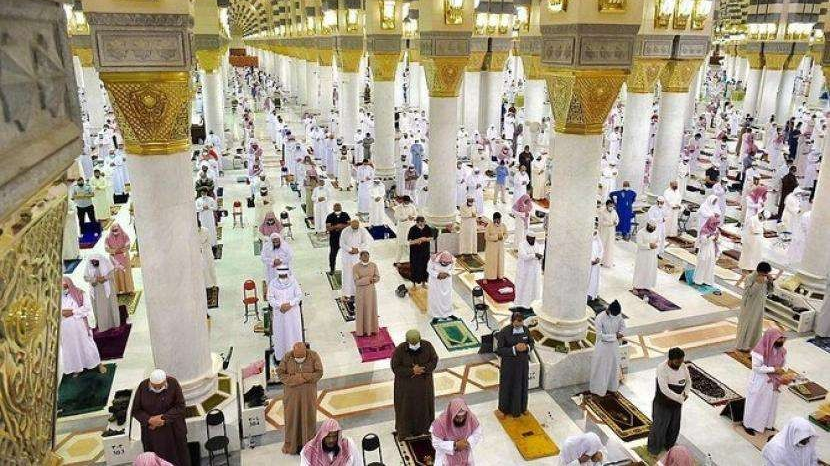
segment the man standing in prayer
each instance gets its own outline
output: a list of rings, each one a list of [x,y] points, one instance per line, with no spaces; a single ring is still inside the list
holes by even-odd
[[[538,200],[546,198],[546,163],[541,156],[537,156],[531,164],[531,176],[532,198]]]
[[[341,203],[335,203],[333,207],[333,212],[328,215],[325,220],[327,233],[329,238],[329,272],[334,275],[336,265],[336,261],[340,248],[340,239],[342,230],[349,226],[351,220],[349,215],[342,211]]]
[[[396,347],[391,358],[391,369],[395,375],[394,388],[395,431],[399,439],[404,439],[428,433],[435,416],[435,402],[433,374],[438,362],[438,355],[430,342],[421,339],[420,333],[413,329],[406,332],[406,341]]]
[[[799,182],[796,174],[797,169],[790,161],[787,174],[781,177],[780,186],[778,210],[777,218],[781,221],[785,206],[785,201],[790,194],[798,188]]]
[[[754,273],[749,274],[746,280],[746,286],[743,292],[736,333],[736,350],[747,352],[756,345],[761,338],[763,329],[763,317],[768,294],[774,289],[774,279],[770,274],[772,269],[768,262],[759,262]]]
[[[300,454],[300,466],[364,466],[361,452],[356,446],[352,439],[343,435],[341,426],[336,420],[329,418],[323,422],[312,440],[306,443]]]
[[[720,254],[720,248],[718,243],[719,235],[719,227],[721,223],[720,217],[714,216],[708,219],[699,233],[698,240],[698,251],[693,278],[693,283],[699,285],[714,285],[715,281],[714,274],[717,260]]]
[[[285,354],[277,368],[277,374],[280,381],[283,385],[283,401],[285,425],[284,430],[284,443],[281,451],[286,454],[298,454],[304,445],[315,436],[317,409],[317,382],[322,378],[323,368],[320,356],[314,351],[307,348],[305,343],[297,341],[289,352]]]
[[[371,208],[372,196],[371,192],[372,182],[375,177],[375,171],[371,164],[368,160],[363,160],[362,164],[357,167],[355,177],[358,183],[357,194],[358,214],[368,214]]]
[[[303,341],[302,316],[300,306],[303,297],[303,293],[298,282],[290,275],[288,267],[284,265],[277,267],[275,278],[268,282],[267,300],[271,308],[271,325],[272,329],[271,344],[276,360],[282,360],[286,353],[291,350],[294,344]]]
[[[600,280],[600,264],[603,254],[603,246],[597,230],[594,230],[592,236],[590,265],[589,272],[589,284],[587,292],[587,298],[592,301],[597,299],[599,296],[598,292]]]
[[[113,197],[109,182],[100,169],[95,168],[93,172],[94,176],[89,179],[89,184],[94,193],[92,201],[93,209],[95,215],[98,220],[106,220],[111,218],[111,208],[113,201]]]
[[[381,183],[381,179],[374,179],[370,188],[370,192],[371,200],[369,210],[369,225],[373,227],[378,226],[383,226],[385,222],[384,223],[385,193],[385,186]]]
[[[314,207],[313,212],[315,231],[318,235],[322,234],[326,232],[326,217],[329,210],[329,199],[331,195],[323,179],[319,179],[312,193],[312,197],[314,201]]]
[[[378,320],[377,297],[375,284],[379,282],[380,279],[376,263],[370,261],[370,253],[365,249],[360,251],[359,256],[359,262],[353,266],[353,271],[355,290],[355,314],[356,318],[355,323],[356,327],[355,336],[365,336],[378,334]]]
[[[665,245],[665,239],[666,235],[665,222],[667,215],[665,204],[665,199],[659,196],[656,200],[656,204],[651,206],[647,212],[646,217],[648,222],[656,224],[656,231],[658,239],[658,255],[663,252]]]
[[[397,226],[397,245],[394,265],[399,264],[405,255],[408,259],[409,247],[408,233],[415,224],[415,219],[417,216],[417,208],[413,205],[409,195],[403,195],[399,204],[395,207],[394,212],[395,221]]]
[[[465,204],[459,208],[460,220],[459,251],[460,255],[472,255],[477,254],[477,223],[479,212],[476,206],[473,198],[468,196]]]
[[[434,256],[429,262],[427,271],[429,276],[428,281],[428,310],[433,324],[445,319],[456,320],[456,316],[453,315],[452,290],[452,281],[451,274],[454,262],[454,256],[448,251],[442,251]]]
[[[198,219],[202,226],[208,230],[211,240],[211,247],[214,248],[217,244],[217,235],[215,210],[217,210],[217,204],[216,200],[209,196],[208,190],[203,189],[195,203]]]
[[[514,204],[519,200],[522,196],[527,195],[528,189],[529,180],[529,176],[524,165],[519,165],[518,171],[514,174],[513,181],[513,196],[512,200]]]
[[[529,355],[534,346],[534,341],[524,323],[524,315],[519,312],[515,312],[511,315],[510,324],[501,329],[497,335],[498,347],[497,351],[500,358],[500,379],[498,409],[496,416],[503,419],[507,414],[518,418],[527,411],[528,395]]]
[[[128,294],[134,292],[134,287],[131,262],[129,250],[131,245],[130,238],[120,225],[116,222],[111,226],[110,231],[107,235],[105,241],[105,249],[109,256],[114,267],[113,274],[114,281],[117,294]]]
[[[434,466],[470,466],[475,464],[473,449],[484,439],[481,425],[477,418],[471,411],[462,398],[454,398],[449,403],[447,407],[432,423],[430,429],[432,445],[436,454]]]
[[[532,310],[532,303],[541,298],[542,280],[542,262],[544,254],[544,242],[536,242],[536,236],[529,232],[519,244],[517,256],[517,265],[514,303],[518,308]]]
[[[411,277],[412,282],[416,285],[420,284],[423,285],[428,281],[428,274],[427,270],[431,249],[431,242],[433,238],[433,231],[431,227],[427,226],[424,216],[418,216],[415,220],[415,225],[411,227],[407,235],[407,239],[409,244],[409,253]]]
[[[619,218],[614,206],[614,202],[610,199],[605,202],[605,208],[600,210],[599,215],[599,236],[602,242],[602,248],[603,252],[601,262],[602,267],[613,267],[613,250],[615,239],[615,230],[619,222]]]
[[[77,374],[89,369],[98,367],[100,372],[105,373],[107,368],[101,364],[100,354],[92,336],[92,332],[88,324],[88,317],[90,313],[90,306],[86,294],[76,286],[68,276],[63,276],[62,281],[60,339],[61,358],[64,374]]]
[[[665,237],[674,237],[678,236],[678,221],[680,213],[682,209],[682,194],[679,190],[677,181],[673,180],[663,194],[663,198],[665,202],[664,213],[665,211]]]
[[[603,452],[603,445],[601,440],[597,434],[593,432],[587,432],[568,437],[563,445],[562,449],[558,456],[558,461],[555,466],[602,466],[604,457]]]
[[[762,449],[763,466],[814,466],[819,464],[816,449],[817,436],[816,431],[809,421],[800,417],[795,417],[788,422],[784,429],[774,435]]]
[[[630,236],[631,232],[631,224],[634,217],[633,206],[636,200],[636,192],[630,189],[630,185],[629,181],[623,181],[622,189],[617,191],[611,192],[609,196],[614,202],[618,214],[619,222],[617,225],[617,233],[622,236],[627,240]]]
[[[633,283],[633,288],[636,290],[642,289],[649,290],[653,289],[656,283],[657,268],[658,264],[659,239],[656,225],[653,221],[649,220],[645,227],[641,228],[637,233],[636,240],[637,249],[634,272]]]
[[[120,315],[117,300],[117,291],[113,281],[114,267],[109,259],[100,254],[92,254],[89,258],[84,274],[84,280],[90,285],[91,304],[95,317],[97,331],[102,332],[120,326]]]
[[[781,331],[774,327],[767,330],[761,339],[751,352],[752,366],[747,393],[743,421],[744,430],[750,435],[754,435],[759,432],[763,433],[768,430],[774,430],[774,426],[780,390],[780,386],[790,384],[793,379],[786,374],[785,366],[787,350],[784,348],[785,338]]]
[[[84,218],[85,214],[90,223],[96,223],[96,218],[93,203],[94,193],[92,187],[85,184],[85,180],[82,178],[78,178],[75,185],[70,188],[70,197],[75,204],[77,212],[79,225],[83,231]]]
[[[198,226],[197,234],[202,262],[203,275],[206,288],[212,288],[218,286],[218,282],[216,277],[215,260],[210,243],[209,234],[206,228]]]
[[[269,244],[264,244],[261,253],[260,258],[265,268],[265,282],[270,285],[270,283],[277,275],[277,268],[284,267],[289,270],[292,264],[293,254],[291,247],[283,239],[279,233],[274,232],[269,235]]]
[[[153,452],[160,457],[176,466],[190,466],[190,458],[187,443],[187,428],[185,420],[185,402],[181,387],[176,379],[168,376],[161,369],[156,369],[151,373],[149,378],[142,381],[136,390],[133,401],[132,416],[141,424],[141,439],[144,452]]]
[[[592,394],[599,396],[605,396],[609,392],[613,394],[618,392],[620,376],[620,360],[619,345],[624,335],[626,327],[619,302],[615,299],[605,311],[599,313],[595,318],[596,336],[595,350],[592,356],[589,389]]]
[[[678,437],[681,424],[681,417],[682,405],[688,398],[688,394],[692,384],[687,367],[684,363],[685,353],[680,348],[674,347],[669,350],[667,360],[657,366],[656,373],[656,388],[652,406],[652,413],[653,423],[648,438],[647,447],[650,454],[656,456],[674,446]]]
[[[340,236],[341,261],[342,271],[342,285],[341,292],[344,299],[349,301],[353,301],[355,294],[355,286],[356,282],[354,273],[355,267],[361,259],[359,255],[361,251],[368,251],[372,238],[368,231],[360,225],[359,219],[350,219],[349,227],[342,230]]]
[[[499,280],[504,278],[504,259],[505,257],[504,244],[507,234],[506,226],[501,222],[502,215],[498,212],[493,213],[493,221],[488,224],[485,229],[485,258],[484,283],[490,280]]]

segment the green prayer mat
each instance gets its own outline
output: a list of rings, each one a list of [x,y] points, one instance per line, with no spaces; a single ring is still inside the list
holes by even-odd
[[[342,286],[342,274],[340,270],[335,270],[334,274],[327,272],[325,273],[331,288],[335,291],[341,290]]]
[[[441,321],[430,324],[448,351],[456,351],[479,347],[480,343],[462,320],[453,320],[449,321]]]
[[[116,363],[104,364],[107,369],[107,373],[100,373],[97,368],[86,370],[76,377],[71,374],[63,375],[58,390],[58,401],[57,416],[62,417],[83,414],[101,410],[106,407],[116,368]]]
[[[484,270],[484,262],[477,253],[472,255],[460,255],[456,257],[460,265],[465,268],[468,272],[473,273],[480,272]]]
[[[123,294],[117,296],[117,300],[119,307],[124,305],[130,315],[134,314],[136,310],[141,296],[144,290],[136,289],[133,293]]]

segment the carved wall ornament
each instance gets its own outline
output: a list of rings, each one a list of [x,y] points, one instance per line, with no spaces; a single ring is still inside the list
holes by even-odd
[[[429,94],[432,97],[458,97],[460,92],[460,87],[466,66],[467,66],[468,57],[448,56],[450,57],[431,56],[422,58]]]
[[[538,55],[521,55],[524,73],[528,80],[540,80],[544,79],[542,72],[541,57]]]
[[[190,144],[190,104],[193,93],[188,72],[122,72],[120,73],[101,73],[100,76],[109,94],[113,108],[125,141],[125,148],[128,153],[138,155],[156,155],[171,154],[187,150]]]
[[[739,52],[743,58],[747,59],[750,69],[757,70],[762,70],[764,63],[763,58],[759,52],[751,52],[743,50]]]
[[[627,82],[627,92],[640,93],[653,93],[661,72],[667,61],[662,59],[642,58],[637,57],[634,61]]]
[[[763,55],[764,63],[764,67],[771,70],[791,70],[796,68],[797,63],[788,66],[788,61],[793,62],[797,62],[797,60],[790,60],[791,54],[765,53]]]
[[[604,123],[612,105],[619,93],[620,89],[628,74],[626,70],[620,69],[567,69],[545,68],[543,72],[548,87],[555,124],[555,130],[560,133],[577,134],[601,134]]]
[[[701,60],[669,60],[663,68],[659,78],[663,92],[683,93],[688,92],[693,77],[698,72],[701,65]]]
[[[401,53],[372,53],[369,58],[369,61],[371,66],[373,79],[378,82],[394,82],[397,67],[400,60]]]

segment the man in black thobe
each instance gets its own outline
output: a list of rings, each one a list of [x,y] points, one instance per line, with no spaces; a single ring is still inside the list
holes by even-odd
[[[524,324],[524,315],[519,312],[514,312],[511,317],[511,324],[503,328],[497,335],[497,352],[501,359],[498,410],[496,414],[500,419],[509,414],[517,418],[527,411],[529,385],[528,381],[529,371],[529,355],[534,343],[528,329]]]
[[[176,466],[190,466],[190,459],[187,444],[187,429],[185,419],[185,402],[181,388],[178,382],[175,378],[167,376],[163,371],[156,369],[151,373],[150,378],[143,380],[137,388],[133,403],[132,416],[141,424],[141,438],[144,452],[153,452],[158,456]]]
[[[413,329],[406,332],[406,341],[398,345],[393,352],[391,360],[391,368],[395,376],[394,383],[395,430],[399,439],[404,439],[429,433],[429,429],[435,417],[433,372],[438,364],[438,356],[430,342],[421,339],[420,333]]]
[[[790,194],[800,185],[796,175],[797,167],[793,165],[791,161],[788,161],[789,166],[788,173],[781,178],[781,184],[779,201],[777,219],[780,222],[785,206],[785,199]]]
[[[419,216],[415,218],[416,224],[410,228],[407,237],[410,246],[409,251],[411,271],[411,279],[415,285],[421,284],[425,284],[428,278],[427,267],[430,258],[431,246],[433,235],[432,229],[427,225],[424,216]]]
[[[333,207],[334,211],[328,215],[325,222],[327,231],[329,238],[329,245],[330,249],[329,256],[329,263],[330,273],[334,275],[337,255],[340,247],[340,237],[342,230],[348,226],[350,221],[350,216],[342,210],[341,204],[335,203]]]
[[[529,175],[529,180],[527,187],[528,189],[532,189],[532,176],[531,165],[533,160],[533,156],[528,145],[525,145],[522,152],[518,155],[518,164],[525,167],[525,172]]]
[[[656,457],[664,450],[668,450],[674,446],[678,438],[681,425],[682,406],[688,398],[691,385],[691,379],[687,367],[684,362],[685,354],[680,348],[674,347],[669,350],[668,359],[659,365],[656,370],[656,387],[652,407],[652,415],[653,423],[648,435],[647,450]]]

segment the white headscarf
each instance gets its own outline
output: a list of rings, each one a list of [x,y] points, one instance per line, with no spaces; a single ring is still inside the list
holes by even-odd
[[[109,258],[101,254],[96,253],[90,255],[87,260],[85,272],[85,277],[96,277],[94,276],[106,277],[114,270],[114,266]],[[110,287],[110,281],[108,280],[103,283],[107,295],[109,296],[111,292]],[[92,264],[92,260],[98,260],[99,266],[95,268]]]
[[[589,432],[568,437],[565,442],[559,455],[561,465],[568,465],[577,460],[583,455],[587,455],[591,456],[604,447],[598,435],[592,432]]]
[[[716,195],[712,194],[707,197],[703,204],[701,204],[698,214],[699,216],[707,219],[715,214],[722,216],[723,214],[720,210],[718,203],[718,199]]]
[[[815,428],[806,420],[799,417],[790,420],[784,429],[773,437],[762,450],[762,456],[764,460],[764,465],[787,466],[813,466],[817,464],[817,457],[815,446],[817,438]],[[805,445],[798,444],[806,438],[810,438],[809,442]]]

